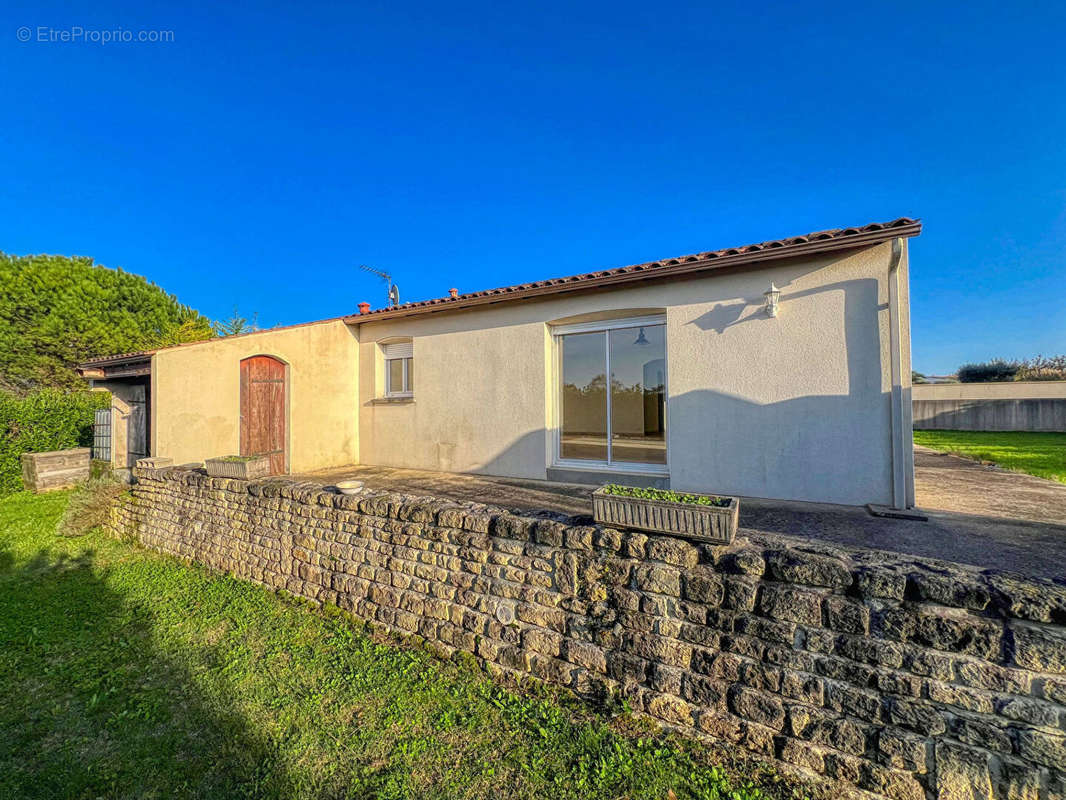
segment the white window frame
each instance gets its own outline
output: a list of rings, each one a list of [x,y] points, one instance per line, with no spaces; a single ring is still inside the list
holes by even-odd
[[[555,468],[614,473],[669,475],[670,448],[669,443],[669,349],[665,326],[666,314],[653,315],[550,326],[553,342],[553,379],[555,386],[555,403],[553,425],[553,447],[551,466]],[[610,330],[646,327],[663,324],[665,350],[664,421],[666,433],[666,464],[656,464],[633,462],[612,462],[610,458],[611,452],[611,436],[607,437],[608,460],[602,461],[579,459],[566,459],[561,456],[561,448],[563,400],[562,363],[562,337],[569,334],[603,332],[606,338]],[[609,339],[605,349],[605,366],[607,378],[606,411],[609,433],[611,414],[610,370],[610,350]]]
[[[384,396],[388,398],[408,398],[413,397],[413,392],[410,386],[409,369],[414,357],[412,341],[405,342],[383,343],[381,346],[384,359]],[[392,386],[392,373],[390,366],[392,361],[400,361],[402,366],[402,386],[398,389]],[[390,356],[390,349],[394,352]]]

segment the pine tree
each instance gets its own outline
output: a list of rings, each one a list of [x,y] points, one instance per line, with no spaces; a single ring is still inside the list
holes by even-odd
[[[261,330],[257,322],[258,314],[255,312],[250,320],[240,315],[236,306],[235,308],[232,317],[226,320],[216,320],[213,324],[215,335],[220,337],[238,335],[255,332]]]
[[[92,357],[130,352],[213,337],[211,321],[141,276],[95,264],[91,258],[44,255],[12,256],[0,252],[0,387],[24,392],[40,387],[81,388],[85,385],[72,368],[78,363]]]

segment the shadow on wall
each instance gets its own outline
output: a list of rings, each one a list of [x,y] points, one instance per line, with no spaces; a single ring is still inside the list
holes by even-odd
[[[878,303],[878,281],[858,278],[791,293],[783,286],[781,315],[775,319],[766,317],[759,301],[719,304],[691,323],[714,337],[737,325],[789,325],[789,301],[833,291],[844,292],[843,324],[833,318],[827,325],[825,336],[843,336],[846,354],[846,394],[812,394],[766,403],[708,388],[671,396],[667,412],[668,453],[672,488],[778,499],[861,505],[869,502],[891,503],[891,394],[882,390],[881,344],[877,314],[886,307]],[[548,431],[530,431],[517,439],[506,449],[473,471],[481,474],[519,477],[526,473],[515,467],[548,452]],[[786,387],[803,386],[811,367],[798,352],[782,374],[780,360],[753,361],[751,370],[774,368]]]
[[[732,303],[720,303],[716,305],[709,311],[690,324],[694,324],[702,330],[715,332],[721,335],[727,329],[743,322],[754,321],[759,318],[766,318],[763,308],[755,299]]]
[[[247,794],[250,787],[261,797],[290,797],[295,788],[272,748],[235,710],[236,704],[219,687],[205,695],[185,667],[160,651],[153,641],[152,611],[115,592],[93,564],[92,551],[74,559],[45,551],[20,564],[7,550],[0,552],[0,643],[6,655],[0,668],[0,730],[6,731],[0,753],[0,794],[6,797],[227,797]],[[198,652],[197,660],[226,663],[222,654]]]
[[[882,390],[882,370],[878,313],[887,308],[878,301],[878,281],[871,278],[836,282],[792,293],[783,285],[780,316],[773,320],[763,312],[761,296],[744,303],[721,304],[691,323],[712,335],[740,325],[790,325],[789,306],[799,299],[840,291],[845,299],[842,326],[832,319],[823,335],[844,337],[847,394],[810,394],[762,404],[730,393],[702,389],[670,399],[671,445],[683,436],[687,442],[678,459],[671,458],[672,483],[679,489],[697,489],[709,484],[719,491],[755,497],[830,502],[858,505],[869,502],[891,503],[891,394]],[[772,357],[751,363],[751,370],[775,369],[782,383],[792,388],[813,382],[810,374],[822,365],[810,365],[799,352],[787,366]]]

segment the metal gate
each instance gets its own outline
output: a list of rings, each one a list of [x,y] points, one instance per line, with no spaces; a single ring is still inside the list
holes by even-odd
[[[93,459],[111,462],[112,423],[112,414],[110,408],[96,410],[94,420],[92,454]]]

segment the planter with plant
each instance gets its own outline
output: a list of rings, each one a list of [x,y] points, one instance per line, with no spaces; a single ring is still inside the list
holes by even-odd
[[[266,477],[271,474],[270,457],[265,455],[255,456],[242,456],[230,455],[220,457],[205,459],[205,465],[208,475],[215,477],[222,477],[249,480]]]
[[[736,534],[739,506],[739,498],[632,487],[608,484],[593,492],[594,519],[602,524],[667,534],[703,542],[726,544],[732,542]]]

